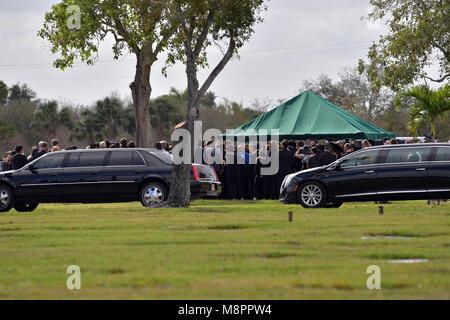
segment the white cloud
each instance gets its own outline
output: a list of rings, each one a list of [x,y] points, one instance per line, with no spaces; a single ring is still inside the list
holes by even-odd
[[[256,32],[249,43],[241,51],[241,60],[232,61],[218,78],[211,89],[219,95],[238,101],[250,101],[254,98],[288,98],[296,93],[304,79],[315,77],[324,72],[335,78],[340,67],[356,66],[358,59],[366,56],[371,41],[375,40],[379,32],[367,28],[360,18],[366,14],[367,2],[359,0],[328,0],[314,1],[284,0],[270,2],[264,23],[256,27]],[[133,80],[134,68],[134,59],[132,54],[121,61],[113,61],[110,42],[101,46],[100,63],[92,67],[77,64],[73,70],[62,71],[54,69],[51,65],[54,58],[50,53],[48,45],[36,35],[42,23],[44,14],[56,0],[37,1],[33,0],[0,1],[0,42],[2,46],[0,53],[0,65],[45,64],[39,65],[4,68],[0,66],[0,79],[10,84],[18,81],[28,83],[42,98],[57,99],[79,103],[89,103],[114,91],[118,91],[122,95],[129,95],[129,83]],[[167,93],[171,87],[186,88],[185,66],[179,64],[169,70],[169,78],[164,78],[159,71],[163,64],[163,58],[154,66],[152,78],[153,96]],[[211,55],[211,65],[218,59],[218,55]],[[200,78],[204,80],[208,72],[200,72]]]

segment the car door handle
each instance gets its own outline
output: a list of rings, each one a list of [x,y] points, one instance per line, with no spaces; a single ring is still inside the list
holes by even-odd
[[[58,176],[58,174],[56,173],[52,174],[50,175],[52,176]]]
[[[365,171],[365,174],[373,174],[376,172],[373,170],[368,170],[370,171]]]
[[[428,169],[424,168],[417,168],[416,171],[425,171]]]

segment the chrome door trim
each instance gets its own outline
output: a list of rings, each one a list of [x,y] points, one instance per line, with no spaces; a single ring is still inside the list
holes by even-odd
[[[372,192],[367,193],[347,194],[334,196],[337,198],[348,197],[368,196],[375,195],[397,194],[408,193],[418,193],[437,192],[443,192],[450,191],[450,189],[445,189],[434,191],[423,189],[421,190],[408,190],[392,191]]]
[[[81,182],[61,183],[51,183],[31,184],[26,184],[20,185],[20,187],[39,186],[44,186],[63,185],[82,185],[97,184],[101,184],[124,183],[136,183],[136,181],[100,181],[98,182]]]

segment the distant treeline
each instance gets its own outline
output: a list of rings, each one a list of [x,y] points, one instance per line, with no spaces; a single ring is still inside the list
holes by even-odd
[[[74,146],[83,147],[102,140],[119,141],[121,137],[126,137],[130,140],[134,140],[135,128],[134,110],[131,101],[121,98],[114,94],[97,101],[92,106],[77,106],[50,101],[38,98],[36,93],[25,84],[15,84],[8,88],[4,83],[0,81],[0,92],[4,92],[0,98],[0,151],[4,152],[19,144],[23,145],[26,149],[38,144],[40,140],[49,141],[54,138],[58,139],[62,147]],[[179,91],[173,88],[170,93],[151,100],[149,104],[150,119],[153,130],[152,138],[154,143],[161,140],[170,140],[171,131],[177,123],[184,122],[187,102],[187,93]],[[247,108],[239,103],[227,101],[216,103],[218,99],[213,92],[208,92],[202,100],[200,112],[204,128],[232,129],[260,115],[262,111]],[[6,87],[7,91],[1,89]]]
[[[76,145],[80,147],[102,140],[118,141],[123,135],[133,141],[135,133],[135,125],[134,110],[131,101],[121,98],[114,94],[97,101],[92,106],[76,106],[38,98],[36,93],[25,84],[14,84],[10,87],[0,80],[0,150],[5,151],[20,143],[27,148],[37,144],[41,140],[57,138],[62,146]],[[322,74],[317,79],[304,81],[299,91],[310,90],[349,112],[399,136],[423,136],[431,134],[430,122],[420,121],[411,133],[410,120],[409,112],[414,101],[406,99],[397,107],[394,101],[397,94],[386,88],[374,92],[367,77],[358,73],[356,69],[343,69],[339,74],[339,80],[333,81],[329,76]],[[223,131],[235,128],[249,121],[286,100],[255,100],[246,105],[217,97],[214,92],[208,92],[201,100],[200,118],[203,122],[203,129],[216,128]],[[185,120],[185,115],[187,108],[187,91],[182,91],[172,88],[169,93],[152,99],[148,105],[150,116],[153,143],[162,140],[170,140],[171,132],[175,125]],[[447,119],[436,119],[436,134],[442,142],[450,139],[450,127]]]

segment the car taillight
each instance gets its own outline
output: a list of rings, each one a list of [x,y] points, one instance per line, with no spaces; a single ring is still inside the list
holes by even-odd
[[[199,175],[196,167],[194,166],[196,165],[192,165],[193,175],[194,173],[194,179],[198,181],[199,179]]]
[[[212,167],[209,168],[214,172],[216,178],[216,182],[219,182],[218,176],[216,170]]]

